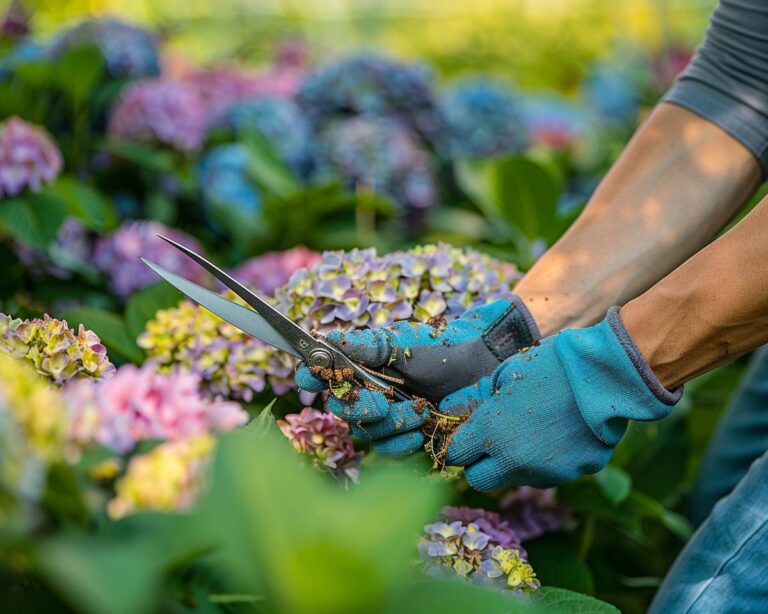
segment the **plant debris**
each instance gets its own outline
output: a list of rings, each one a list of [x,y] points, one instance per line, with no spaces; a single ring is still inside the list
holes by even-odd
[[[343,401],[354,401],[358,399],[359,394],[358,392],[359,388],[356,384],[354,370],[350,368],[335,369],[318,366],[313,366],[309,368],[313,375],[329,383],[329,388],[332,394],[337,398]]]
[[[426,321],[427,325],[431,326],[433,330],[430,334],[433,338],[436,337],[446,330],[447,326],[447,321],[443,315],[437,315],[432,317],[431,317]]]
[[[420,414],[426,409],[430,409],[422,429],[426,437],[424,448],[433,461],[433,468],[439,471],[441,475],[445,475],[447,467],[445,458],[447,450],[451,442],[453,435],[462,423],[466,421],[472,411],[459,415],[451,415],[438,412],[429,402],[424,399],[417,398],[413,408]]]

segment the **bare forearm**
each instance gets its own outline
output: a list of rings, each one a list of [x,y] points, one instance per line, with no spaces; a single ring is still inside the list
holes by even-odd
[[[697,254],[649,290],[622,308],[621,316],[629,333],[663,385],[670,389],[755,348],[768,341],[768,221],[768,199],[764,199],[757,208],[726,234]]]
[[[564,328],[592,324],[602,317],[609,306],[624,303],[640,294],[709,242],[743,204],[759,183],[762,174],[756,159],[742,144],[713,124],[684,109],[662,103],[638,131],[599,187],[582,214],[570,229],[533,267],[515,289],[523,297],[545,336]]]

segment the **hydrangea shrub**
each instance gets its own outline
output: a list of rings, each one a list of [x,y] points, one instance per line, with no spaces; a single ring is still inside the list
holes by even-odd
[[[44,129],[28,123],[17,117],[13,116],[0,123],[0,200],[20,194],[25,190],[38,191],[55,180],[64,166],[61,153],[52,139]]]

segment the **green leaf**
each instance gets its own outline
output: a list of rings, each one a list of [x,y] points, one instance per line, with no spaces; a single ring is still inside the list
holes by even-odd
[[[62,317],[73,327],[82,324],[88,329],[93,330],[100,338],[109,351],[115,351],[132,362],[139,363],[144,359],[144,354],[132,338],[125,323],[121,317],[109,311],[93,308],[84,307],[70,310],[65,312]]]
[[[155,317],[158,310],[175,307],[181,300],[179,293],[173,286],[163,281],[159,281],[133,294],[128,301],[125,312],[125,321],[128,333],[131,339],[136,340],[144,330],[147,322]]]
[[[615,614],[620,611],[614,606],[589,596],[558,588],[544,587],[533,597],[532,602],[540,607],[545,612],[569,614]]]
[[[63,205],[54,199],[47,198],[42,194],[33,194],[26,197],[0,201],[0,225],[11,237],[26,245],[41,250],[45,250],[54,238],[65,216],[65,211]]]
[[[279,198],[285,198],[290,196],[298,190],[299,186],[288,168],[278,156],[270,142],[257,132],[251,132],[244,136],[249,155],[249,171],[255,182],[267,192]]]
[[[99,81],[103,71],[103,61],[101,53],[96,46],[88,45],[71,47],[57,63],[57,74],[59,86],[70,98],[74,106],[78,106],[82,104],[87,96]]]
[[[662,524],[671,532],[676,535],[682,540],[687,541],[693,533],[693,529],[690,523],[681,515],[669,510],[661,503],[639,492],[633,492],[628,501],[631,506],[645,516],[658,520]]]
[[[626,499],[630,494],[632,487],[632,480],[628,473],[616,466],[608,465],[594,476],[595,481],[603,494],[613,505],[617,505]]]
[[[524,235],[530,241],[541,238],[552,241],[557,228],[557,203],[560,191],[559,176],[556,170],[546,163],[523,156],[515,155],[479,160],[467,160],[456,163],[456,176],[461,187],[475,202],[491,221],[501,220]]]
[[[138,143],[115,139],[108,139],[105,143],[105,147],[108,152],[131,163],[135,164],[141,168],[156,172],[171,172],[174,168],[174,159],[170,152],[162,150]]]
[[[94,188],[70,177],[62,177],[49,190],[50,194],[61,199],[64,204],[69,215],[78,219],[88,228],[97,232],[103,232],[114,227],[117,222],[117,215],[111,202],[105,198]]]
[[[559,534],[553,534],[544,536],[525,543],[525,547],[528,552],[530,561],[540,581],[545,585],[558,587],[585,593],[594,593],[594,581],[591,570],[579,557],[578,549],[569,535]]]

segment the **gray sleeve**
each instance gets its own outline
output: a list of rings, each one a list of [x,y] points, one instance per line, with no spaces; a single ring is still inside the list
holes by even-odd
[[[768,175],[768,0],[722,0],[712,16],[705,40],[687,68],[663,100],[686,108],[721,127],[739,141],[754,154],[762,166],[764,174]]]

